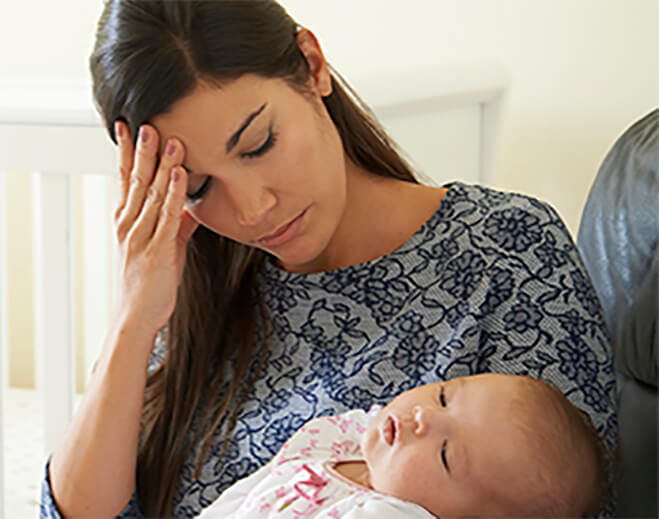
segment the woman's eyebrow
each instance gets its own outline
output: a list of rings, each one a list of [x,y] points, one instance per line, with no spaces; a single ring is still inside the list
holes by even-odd
[[[235,147],[238,143],[241,137],[244,132],[249,126],[255,118],[259,116],[267,106],[267,102],[257,110],[248,116],[242,124],[240,128],[229,140],[226,144],[226,154],[229,154]],[[183,167],[188,175],[192,175],[197,174],[191,170],[184,165]]]
[[[262,107],[247,117],[242,124],[240,128],[229,140],[226,144],[226,154],[229,154],[235,147],[238,143],[242,134],[256,117],[261,114],[268,104],[266,102]]]

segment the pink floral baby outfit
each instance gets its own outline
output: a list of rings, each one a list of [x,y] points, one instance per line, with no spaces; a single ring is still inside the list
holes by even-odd
[[[340,461],[354,461],[363,459],[360,448],[360,437],[383,406],[373,406],[368,413],[361,410],[353,410],[337,416],[317,418],[307,423],[287,441],[273,460],[253,474],[239,481],[228,489],[211,505],[202,512],[198,519],[267,518],[315,518],[319,519],[342,518],[355,519],[406,518],[433,519],[432,515],[420,506],[364,488],[345,478],[333,470],[333,465]]]

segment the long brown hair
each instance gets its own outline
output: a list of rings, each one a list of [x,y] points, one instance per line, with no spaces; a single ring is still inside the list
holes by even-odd
[[[113,125],[116,119],[126,121],[135,137],[140,125],[167,111],[201,82],[219,86],[249,73],[265,78],[279,78],[310,102],[316,110],[326,109],[337,129],[347,157],[357,165],[377,175],[416,182],[411,167],[370,110],[330,64],[332,93],[323,98],[324,108],[315,101],[309,88],[310,68],[295,39],[300,27],[275,0],[176,1],[108,0],[100,17],[90,63],[95,101],[112,139],[116,144]],[[190,241],[175,309],[165,329],[166,354],[159,367],[150,373],[146,387],[137,466],[137,485],[141,509],[146,516],[171,517],[177,488],[185,460],[197,450],[195,478],[198,474],[220,424],[224,432],[224,446],[236,420],[239,408],[257,378],[266,352],[267,311],[257,289],[257,275],[266,253],[223,238],[200,225]],[[337,77],[353,95],[351,99]]]

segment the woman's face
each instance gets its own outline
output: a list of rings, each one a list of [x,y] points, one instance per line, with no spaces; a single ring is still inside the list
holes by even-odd
[[[174,137],[182,143],[185,150],[183,165],[188,171],[188,181],[186,209],[198,222],[219,234],[244,244],[262,249],[276,256],[286,269],[301,270],[318,259],[328,246],[344,210],[346,194],[346,168],[340,137],[323,106],[320,115],[307,100],[279,79],[265,79],[247,74],[222,88],[200,85],[188,96],[175,103],[171,112],[154,117],[150,123],[159,131],[161,154],[168,139]]]

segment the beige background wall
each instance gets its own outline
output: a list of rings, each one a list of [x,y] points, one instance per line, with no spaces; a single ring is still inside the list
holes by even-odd
[[[13,196],[6,196],[6,213],[14,222],[17,217],[22,225],[8,225],[6,235],[8,255],[6,267],[8,272],[7,289],[9,294],[7,339],[10,346],[8,358],[10,364],[9,385],[32,386],[34,382],[33,366],[35,361],[32,345],[34,338],[31,315],[33,286],[32,281],[32,245],[31,240],[32,216],[25,203],[31,199],[30,175],[12,174],[7,177],[7,192]]]
[[[400,71],[419,69],[429,63],[448,64],[488,60],[500,62],[509,68],[512,81],[502,122],[494,184],[498,187],[531,194],[553,203],[575,236],[587,192],[598,167],[614,140],[627,126],[659,104],[659,0],[281,0],[298,22],[314,30],[329,61],[348,80],[378,70]],[[0,75],[64,77],[87,77],[87,61],[101,0],[28,0],[21,2],[5,2],[0,9]],[[29,176],[12,180],[15,191],[28,197],[8,197],[9,222],[21,222],[21,227],[8,230],[10,284],[9,329],[12,385],[29,386],[33,383],[30,235]],[[459,172],[446,172],[446,179],[459,177]],[[410,81],[423,81],[423,77],[410,76]]]

